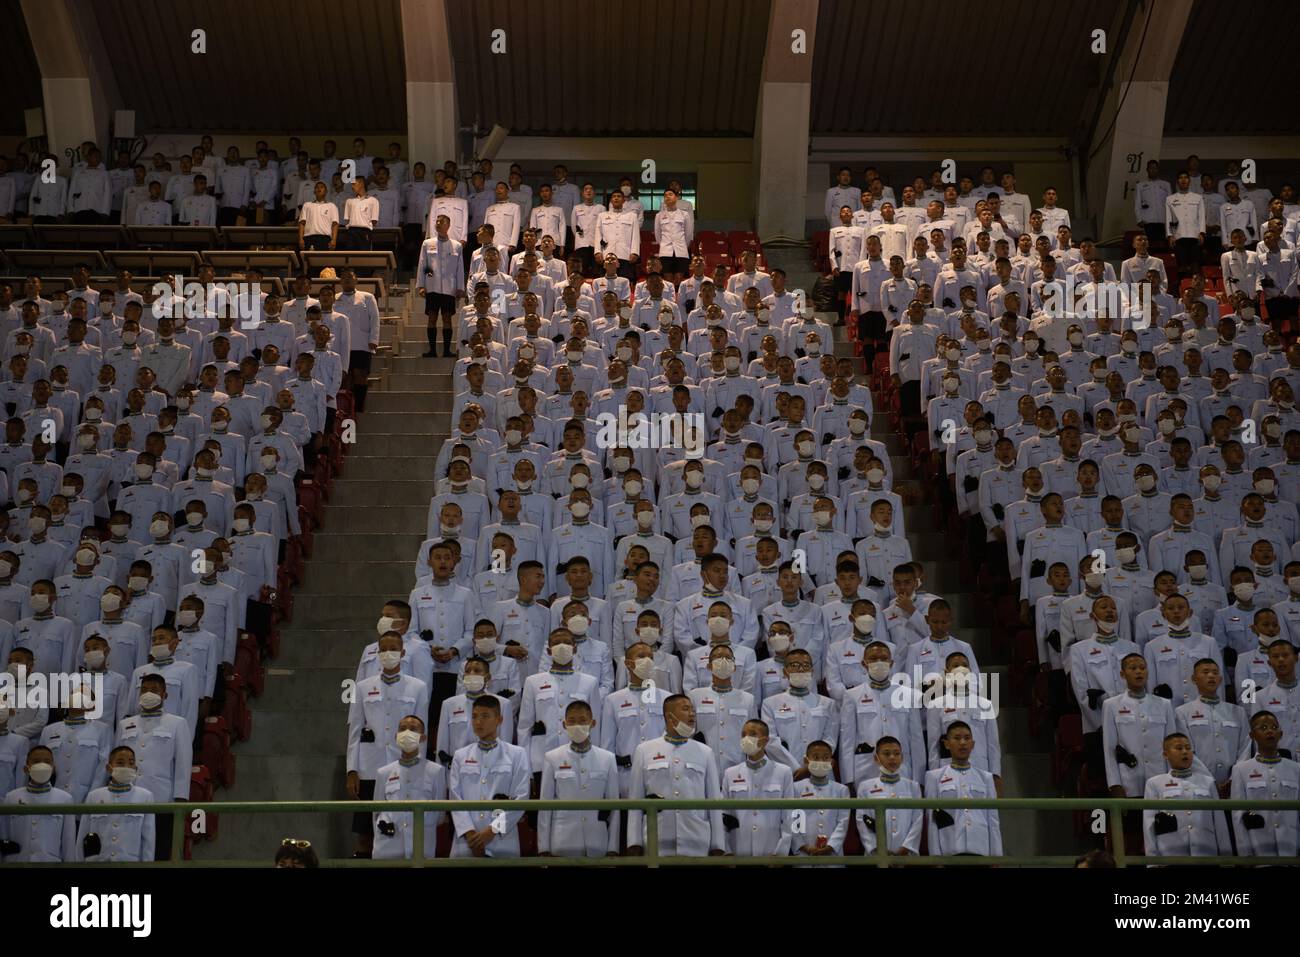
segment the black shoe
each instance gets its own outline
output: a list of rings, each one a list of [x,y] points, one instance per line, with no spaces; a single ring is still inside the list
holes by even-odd
[[[423,358],[437,358],[438,354],[436,350],[430,349],[423,353]]]

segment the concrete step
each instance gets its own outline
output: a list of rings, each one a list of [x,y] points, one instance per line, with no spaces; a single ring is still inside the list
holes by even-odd
[[[437,454],[432,453],[425,455],[409,455],[395,456],[351,454],[346,461],[346,473],[339,479],[376,481],[383,480],[433,480]]]
[[[450,413],[453,403],[451,392],[381,391],[375,391],[367,397],[367,414],[378,416],[385,416],[392,413]]]
[[[387,360],[387,371],[397,375],[415,373],[434,373],[451,374],[456,361],[456,357],[423,358],[421,350],[413,355],[406,353],[394,356]]]
[[[367,419],[363,422],[373,431],[359,431],[357,442],[345,463],[345,471],[351,455],[358,454],[365,456],[394,457],[406,456],[421,457],[436,457],[443,441],[449,433],[449,428],[430,429],[421,441],[414,441],[411,435],[379,430],[385,428],[385,419]]]
[[[294,628],[326,628],[331,629],[356,628],[373,630],[384,598],[391,597],[389,593],[380,594],[357,589],[344,593],[322,590],[314,593],[306,589],[296,594]],[[391,596],[404,598],[414,586],[414,574],[406,581],[392,581]],[[309,575],[308,586],[314,584]],[[358,646],[355,654],[361,654]]]
[[[267,688],[262,695],[268,706],[264,713],[307,713],[339,706],[343,721],[346,725],[347,705],[343,700],[345,680],[355,679],[356,663],[364,643],[358,640],[354,643],[354,660],[348,665],[340,667],[288,667],[277,660],[267,677]],[[253,753],[277,753],[267,744],[263,744],[259,727],[248,743]],[[329,737],[334,737],[338,723],[331,718],[327,724]],[[304,735],[315,733],[311,731],[304,730]]]
[[[412,372],[395,373],[385,377],[381,390],[377,390],[371,395],[391,391],[444,392],[451,396],[451,375],[449,371],[445,373],[439,372]]]
[[[331,509],[336,506],[349,507],[368,505],[382,507],[427,505],[434,494],[435,480],[431,477],[424,479],[404,479],[376,480],[355,478],[345,471],[345,476],[336,480],[329,504]]]
[[[325,527],[329,532],[350,533],[360,532],[371,533],[393,533],[422,534],[427,525],[428,502],[426,498],[424,505],[407,505],[382,508],[360,504],[354,507],[338,507],[332,502],[326,509]]]
[[[444,412],[403,412],[391,411],[372,417],[369,408],[363,418],[362,427],[369,425],[374,430],[382,429],[383,433],[407,436],[419,436],[426,439],[432,435],[445,435],[451,432],[451,417],[449,408]],[[427,441],[419,444],[427,448]],[[383,393],[373,393],[375,397]]]
[[[424,539],[423,530],[411,533],[387,533],[379,534],[320,532],[315,536],[313,557],[310,567],[314,571],[318,562],[324,563],[346,561],[378,561],[389,560],[396,556],[411,556],[413,561],[417,550]]]
[[[300,668],[341,669],[354,674],[364,645],[377,638],[376,624],[385,596],[376,596],[373,602],[373,618],[355,619],[353,627],[343,627],[347,622],[341,621],[318,627],[300,627],[296,618],[294,626],[282,630],[280,658],[267,662],[268,669],[295,671]],[[280,683],[279,675],[268,674],[268,683],[274,678],[277,688]],[[360,614],[371,609],[359,607],[353,611]],[[272,701],[264,691],[263,700]]]
[[[305,594],[318,594],[315,589],[323,591],[334,586],[346,588],[350,591],[373,595],[386,595],[407,591],[413,586],[415,577],[414,565],[419,542],[398,558],[385,561],[323,561],[316,557],[311,560],[311,573],[306,585]]]

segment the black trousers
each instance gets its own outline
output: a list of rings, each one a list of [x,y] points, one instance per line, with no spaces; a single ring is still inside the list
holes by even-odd
[[[106,224],[109,218],[94,210],[82,210],[71,213],[70,222],[74,224],[85,225],[95,225]]]
[[[637,280],[637,264],[630,261],[620,259],[618,268],[617,275],[627,279],[634,288]]]
[[[580,261],[582,276],[590,278],[595,277],[597,273],[593,246],[585,246],[574,250]]]
[[[1158,245],[1163,245],[1166,241],[1166,229],[1164,223],[1144,223],[1143,230],[1153,246]]]
[[[234,226],[238,217],[246,213],[245,209],[241,207],[227,207],[223,206],[218,209],[216,223],[218,227]]]
[[[328,250],[330,239],[328,235],[319,234],[304,236],[304,248],[313,251],[324,251]]]
[[[372,247],[372,230],[364,227],[350,226],[346,229],[347,239],[347,248],[354,250],[370,250]]]
[[[1200,269],[1203,257],[1203,250],[1199,238],[1177,239],[1174,244],[1174,251],[1180,275],[1187,275]]]

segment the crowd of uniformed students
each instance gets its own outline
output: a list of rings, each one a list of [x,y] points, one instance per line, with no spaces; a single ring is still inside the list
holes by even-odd
[[[500,185],[484,167],[465,185],[445,173],[410,224],[423,236],[413,283],[425,297],[431,356],[441,321],[444,355],[455,355],[453,420],[407,599],[387,602],[359,664],[347,740],[348,792],[364,798],[735,797],[730,812],[665,812],[659,826],[660,854],[841,854],[850,828],[872,849],[877,821],[845,813],[744,811],[746,797],[994,797],[1003,791],[997,726],[973,649],[954,635],[950,603],[926,590],[911,554],[887,449],[869,436],[875,401],[849,359],[833,356],[834,331],[750,251],[734,271],[690,255],[693,213],[675,189],[654,221],[658,252],[639,260],[643,215],[628,180],[601,205],[560,166],[535,200],[516,170]],[[1293,403],[1300,351],[1258,316],[1244,287],[1225,317],[1197,279],[1174,299],[1144,234],[1121,274],[1151,287],[1152,322],[1134,322],[1128,297],[1112,315],[1099,285],[1115,276],[1087,239],[1076,250],[1053,189],[1036,208],[986,168],[979,183],[944,189],[941,176],[904,187],[900,204],[869,169],[865,190],[844,170],[826,196],[832,256],[865,352],[886,347],[905,413],[922,414],[971,529],[970,554],[1005,554],[1061,711],[1077,700],[1106,784],[1136,797],[1220,793],[1296,796],[1294,638],[1300,589],[1296,534],[1300,426]],[[640,813],[542,812],[524,826],[504,811],[451,814],[452,855],[638,853],[646,838]],[[890,808],[885,824],[891,853],[1002,853],[997,812],[957,808],[925,814]],[[1238,813],[1230,846],[1283,856],[1295,854],[1296,814]],[[1267,310],[1285,310],[1296,286],[1286,219],[1252,250],[1233,249],[1258,280],[1280,242],[1289,273],[1259,287]],[[409,814],[357,815],[358,852],[399,858],[414,851]],[[1146,826],[1153,854],[1188,833],[1193,853],[1225,845],[1215,817],[1151,816]],[[1079,301],[1053,311],[1051,281],[1069,276]],[[916,680],[946,690],[949,706],[929,707]],[[1216,694],[1220,684],[1250,709],[1250,725]],[[434,848],[440,821],[430,816],[423,845]]]
[[[0,655],[9,672],[0,720],[0,793],[9,804],[182,802],[190,797],[192,760],[206,716],[219,715],[241,634],[265,638],[272,624],[266,589],[275,589],[287,540],[301,533],[295,478],[310,471],[335,423],[337,398],[350,368],[366,362],[378,338],[378,309],[349,272],[312,299],[301,276],[289,300],[263,292],[255,303],[238,302],[207,265],[200,271],[203,295],[141,296],[128,272],[92,287],[86,266],[77,265],[69,289],[46,293],[35,274],[18,289],[0,285],[0,402],[4,402],[5,436],[0,452]],[[0,816],[0,851],[5,861],[147,860],[170,853],[171,829],[165,818],[107,811],[74,821],[52,816]],[[40,186],[32,186],[30,213],[46,206]],[[91,150],[73,180],[98,167]],[[60,676],[71,676],[65,696],[55,696]]]
[[[1000,745],[973,649],[953,636],[950,604],[922,588],[885,447],[868,438],[874,396],[832,352],[833,334],[786,287],[781,270],[708,270],[704,259],[649,261],[642,279],[629,251],[585,246],[602,232],[535,217],[568,185],[561,175],[541,204],[484,224],[470,258],[451,203],[432,213],[415,280],[426,297],[431,355],[439,319],[455,366],[454,434],[444,446],[411,596],[388,604],[360,664],[347,763],[352,793],[385,797],[736,797],[732,813],[665,813],[658,828],[661,854],[842,854],[850,815],[743,811],[745,798],[837,795],[987,797],[1002,794]],[[1142,294],[1106,299],[1115,272],[1086,238],[1076,249],[1054,189],[1032,206],[1009,175],[944,188],[940,174],[903,187],[901,204],[870,168],[860,187],[844,169],[827,195],[831,258],[863,345],[887,346],[904,413],[921,413],[954,483],[955,508],[970,521],[972,556],[1006,556],[1060,711],[1081,705],[1097,778],[1128,795],[1296,797],[1294,633],[1300,626],[1300,570],[1295,503],[1300,494],[1300,418],[1293,406],[1300,354],[1249,302],[1283,315],[1296,291],[1287,217],[1248,234],[1250,273],[1236,276],[1230,316],[1194,281],[1174,299],[1145,233],[1120,273],[1152,288],[1150,322],[1135,321]],[[453,815],[451,853],[511,857],[532,844],[543,854],[639,853],[646,837],[640,813],[542,812],[521,846],[517,815]],[[1237,812],[1230,835],[1217,814],[1147,814],[1149,852],[1295,855],[1296,813]],[[936,853],[1002,853],[995,811],[889,812],[890,851]],[[644,441],[671,414],[699,415],[699,446]],[[409,822],[379,814],[374,854],[410,854]],[[1268,286],[1244,286],[1275,241],[1287,244],[1287,273]],[[1169,205],[1172,239],[1184,238],[1191,206],[1183,178]],[[1233,233],[1258,186],[1216,205]],[[958,701],[927,708],[915,681],[937,680]],[[1069,277],[1069,300],[1054,310],[1051,282]],[[874,821],[856,820],[862,845],[874,848]],[[373,821],[358,818],[361,853],[370,849]],[[1175,245],[1191,273],[1196,257]]]

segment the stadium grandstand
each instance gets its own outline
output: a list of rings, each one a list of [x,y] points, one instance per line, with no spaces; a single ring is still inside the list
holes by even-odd
[[[0,534],[0,867],[173,861],[193,874],[209,867],[595,864],[934,865],[1295,864],[1300,833],[1300,410],[1300,135],[1262,91],[1286,88],[1285,58],[1258,55],[1257,26],[1294,13],[1268,0],[1102,0],[1063,4],[997,0],[967,10],[939,0],[668,0],[664,3],[514,0],[0,0],[7,56],[0,60]],[[1226,49],[1256,49],[1250,73],[1225,73]]]

